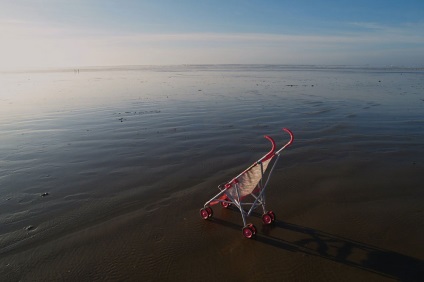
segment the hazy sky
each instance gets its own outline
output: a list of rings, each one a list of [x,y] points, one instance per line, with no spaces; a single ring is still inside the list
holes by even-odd
[[[160,64],[329,64],[424,66],[424,0],[263,0],[112,0],[0,0],[0,69],[35,67],[61,67]]]

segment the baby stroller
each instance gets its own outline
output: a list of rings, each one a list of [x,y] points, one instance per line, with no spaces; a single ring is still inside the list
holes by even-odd
[[[291,131],[286,128],[282,128],[290,135],[290,139],[282,148],[275,152],[275,143],[273,139],[267,135],[263,136],[270,141],[272,145],[271,150],[265,155],[241,173],[229,181],[218,186],[220,192],[206,202],[200,212],[201,217],[205,220],[213,216],[213,212],[211,207],[219,203],[226,209],[232,204],[240,210],[243,222],[242,232],[244,237],[251,238],[256,234],[257,230],[255,226],[251,223],[247,224],[246,219],[257,207],[262,206],[263,213],[262,218],[263,223],[267,225],[272,224],[275,220],[275,215],[273,211],[267,211],[265,204],[265,191],[268,185],[269,180],[280,156],[281,151],[293,143],[294,137]],[[274,162],[267,176],[265,174],[268,167],[273,158]],[[264,182],[264,176],[266,176],[266,181]]]

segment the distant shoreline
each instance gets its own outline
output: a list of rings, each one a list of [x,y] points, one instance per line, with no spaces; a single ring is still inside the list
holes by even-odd
[[[235,70],[259,70],[264,71],[269,70],[276,71],[280,70],[284,71],[289,70],[361,70],[368,71],[409,72],[424,71],[424,66],[419,67],[397,66],[381,66],[359,65],[318,65],[308,64],[310,65],[301,64],[297,65],[293,64],[182,64],[178,65],[127,65],[105,66],[91,66],[69,67],[34,68],[26,68],[8,69],[0,70],[0,74],[27,73],[44,73],[67,72],[75,73],[77,69],[82,72],[107,71],[130,71],[153,70],[158,70],[162,71],[166,70],[173,71],[184,69],[195,70],[209,70],[207,71],[228,69]]]

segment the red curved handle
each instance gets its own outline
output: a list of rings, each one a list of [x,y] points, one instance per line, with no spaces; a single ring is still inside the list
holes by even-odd
[[[290,141],[284,146],[288,146],[292,144],[294,140],[294,136],[292,132],[292,131],[287,128],[283,128],[283,130],[287,132],[290,136]]]
[[[228,189],[232,187],[232,185],[238,183],[238,178],[246,172],[256,165],[261,162],[266,161],[279,154],[283,149],[291,144],[294,140],[294,136],[292,132],[288,129],[287,128],[283,128],[283,130],[287,132],[290,136],[290,141],[284,145],[281,149],[276,152],[275,153],[275,149],[276,147],[275,142],[270,136],[266,135],[264,137],[270,141],[272,146],[271,150],[264,156],[241,173],[230,181],[225,184],[225,189]]]
[[[284,128],[282,129],[290,135],[290,140],[280,149],[274,154],[277,154],[277,156],[280,152],[288,146],[292,144],[294,140],[294,136],[292,132],[288,128]]]
[[[264,137],[270,141],[272,145],[272,147],[270,151],[262,158],[261,157],[260,161],[265,161],[271,158],[275,155],[275,149],[276,147],[275,142],[270,136],[266,135]]]

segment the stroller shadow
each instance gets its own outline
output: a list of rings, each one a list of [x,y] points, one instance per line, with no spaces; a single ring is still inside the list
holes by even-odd
[[[391,251],[382,249],[369,245],[310,228],[276,220],[273,225],[264,225],[258,233],[256,237],[256,241],[273,246],[277,248],[293,252],[300,252],[309,255],[316,256],[381,275],[386,277],[403,281],[424,281],[424,261]],[[213,222],[235,229],[240,230],[242,226],[214,218]],[[286,237],[292,239],[285,239],[272,236],[273,229],[282,229],[289,235]]]
[[[376,273],[384,276],[402,281],[424,281],[424,261],[395,252],[382,249],[359,242],[348,239],[310,228],[280,221],[276,221],[274,226],[264,226],[263,231],[265,235],[258,234],[257,241],[268,244],[291,251],[293,250],[307,254],[317,256],[347,265]],[[303,239],[298,240],[286,240],[270,236],[270,232],[272,228],[279,228],[302,234]]]

